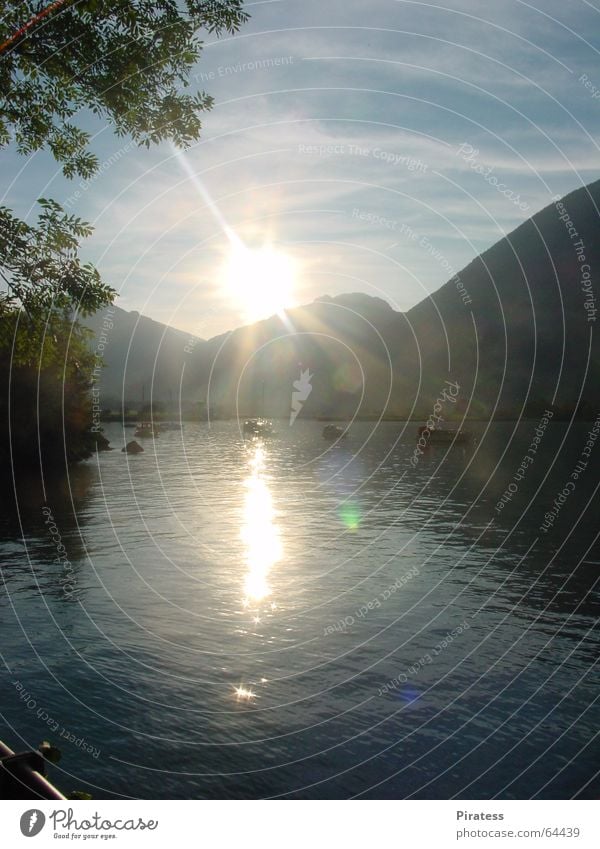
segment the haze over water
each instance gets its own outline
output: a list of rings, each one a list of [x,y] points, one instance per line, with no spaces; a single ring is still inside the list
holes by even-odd
[[[499,512],[495,509],[531,443],[538,422],[469,425],[480,437],[475,448],[431,446],[413,467],[416,423],[355,423],[347,440],[332,445],[321,438],[322,423],[277,421],[277,436],[266,441],[244,440],[237,421],[192,425],[145,442],[145,454],[131,457],[119,452],[129,434],[118,425],[105,426],[114,450],[73,468],[68,481],[46,481],[46,497],[28,481],[20,480],[17,513],[9,504],[1,519],[1,630],[3,708],[14,748],[34,747],[47,738],[64,752],[51,777],[63,790],[86,789],[96,798],[310,797],[433,798],[564,798],[597,794],[598,653],[593,641],[598,614],[597,486],[591,466],[581,475],[549,531],[539,529],[577,463],[591,425],[552,423],[511,501]],[[57,558],[57,534],[51,535],[42,507],[48,507],[69,560]]]

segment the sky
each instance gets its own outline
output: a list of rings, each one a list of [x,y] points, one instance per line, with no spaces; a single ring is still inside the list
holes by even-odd
[[[116,304],[206,339],[274,311],[278,306],[309,303],[319,296],[359,291],[385,298],[396,310],[407,310],[441,286],[480,253],[558,196],[600,178],[600,7],[587,0],[502,0],[496,3],[455,0],[425,3],[414,0],[266,0],[245,5],[252,18],[237,35],[216,40],[207,35],[201,60],[192,73],[192,84],[215,96],[215,107],[204,115],[202,139],[180,156],[167,142],[147,151],[114,134],[112,128],[82,116],[82,125],[94,131],[91,146],[102,166],[92,181],[66,180],[47,151],[26,158],[4,150],[1,183],[2,203],[34,221],[37,197],[53,197],[96,228],[80,251],[119,293]],[[279,262],[268,264],[266,291],[252,275],[232,286],[230,256],[241,245]]]

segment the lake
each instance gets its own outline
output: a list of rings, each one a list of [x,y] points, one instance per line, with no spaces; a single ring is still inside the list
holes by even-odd
[[[115,449],[74,467],[68,479],[18,483],[15,508],[7,478],[0,530],[2,589],[0,607],[3,740],[19,751],[48,739],[62,749],[62,760],[49,774],[62,791],[85,790],[97,798],[547,798],[598,797],[598,676],[599,446],[582,455],[592,424],[551,422],[534,444],[538,421],[469,425],[479,440],[473,447],[432,446],[415,455],[417,423],[354,422],[348,439],[333,444],[321,438],[322,423],[276,421],[277,436],[264,441],[244,440],[237,422],[193,423],[144,442],[145,453],[130,457],[119,450],[133,432],[113,423],[104,428]]]

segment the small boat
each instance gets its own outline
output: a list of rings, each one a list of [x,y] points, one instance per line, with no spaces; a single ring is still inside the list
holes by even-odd
[[[273,424],[271,421],[261,418],[249,419],[244,422],[243,429],[244,434],[259,437],[265,437],[274,435]]]
[[[419,426],[417,434],[417,442],[422,438],[426,440],[427,444],[458,445],[472,444],[475,441],[473,435],[468,431],[457,430],[445,428],[439,428],[429,429],[425,426]]]
[[[153,438],[159,436],[159,431],[158,427],[150,422],[141,422],[135,431],[134,436],[141,438]]]
[[[333,441],[333,440],[344,439],[347,437],[347,431],[340,427],[332,424],[327,424],[323,429],[322,434],[323,438]]]

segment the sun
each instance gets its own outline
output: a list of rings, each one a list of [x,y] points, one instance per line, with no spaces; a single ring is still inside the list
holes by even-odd
[[[267,244],[259,248],[250,248],[237,239],[232,245],[222,270],[223,285],[226,293],[240,308],[246,320],[253,321],[268,317],[273,314],[281,314],[285,308],[292,306],[297,273],[296,263],[291,256]]]

